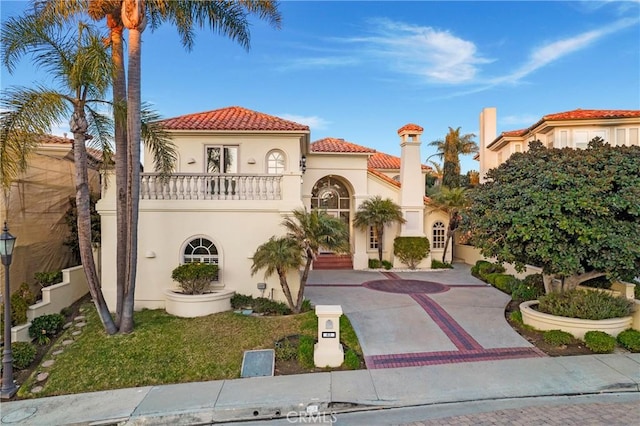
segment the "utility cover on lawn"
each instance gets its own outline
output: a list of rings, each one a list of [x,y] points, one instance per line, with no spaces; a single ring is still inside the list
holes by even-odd
[[[252,377],[273,376],[274,372],[274,365],[275,351],[272,349],[266,349],[264,350],[252,350],[244,352],[243,360],[241,370],[241,378]]]

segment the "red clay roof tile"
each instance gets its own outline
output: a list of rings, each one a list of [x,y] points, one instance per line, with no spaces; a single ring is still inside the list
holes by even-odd
[[[375,153],[376,150],[348,142],[342,139],[328,137],[314,142],[311,145],[311,152],[324,152],[347,153]]]
[[[541,119],[545,121],[558,120],[571,120],[594,119],[619,118],[627,118],[640,117],[640,110],[589,110],[577,109],[575,110],[569,111],[546,115]]]
[[[309,127],[295,122],[236,106],[214,110],[184,115],[158,121],[166,130],[228,130],[251,131],[309,131]]]
[[[424,129],[420,126],[416,124],[410,123],[405,125],[398,130],[398,134],[402,133],[404,131],[410,131],[423,132]]]

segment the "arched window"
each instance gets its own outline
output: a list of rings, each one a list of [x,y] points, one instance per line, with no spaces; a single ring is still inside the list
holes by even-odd
[[[278,150],[275,150],[268,153],[267,158],[267,174],[280,174],[284,173],[285,169],[285,158],[284,153]]]
[[[219,265],[219,257],[217,248],[211,240],[203,237],[199,237],[190,241],[185,247],[183,253],[183,263],[193,263],[197,262],[202,263]],[[219,277],[216,277],[214,281],[218,281]]]
[[[432,229],[432,243],[433,249],[444,249],[445,239],[445,231],[446,231],[444,223],[440,221],[438,221],[433,224]]]

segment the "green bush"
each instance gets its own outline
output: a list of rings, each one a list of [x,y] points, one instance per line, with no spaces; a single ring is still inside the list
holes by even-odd
[[[62,282],[62,271],[58,270],[59,271],[41,272],[37,272],[34,274],[34,278],[37,284],[38,284],[42,287],[47,287]]]
[[[277,360],[287,361],[294,360],[298,358],[298,348],[292,343],[290,338],[287,337],[275,343],[275,355]]]
[[[301,313],[307,312],[312,310],[313,308],[311,301],[308,299],[304,299],[302,304],[301,307]]]
[[[628,329],[618,333],[617,340],[619,344],[628,350],[635,353],[640,352],[640,331],[633,329]]]
[[[585,345],[592,351],[596,353],[609,353],[613,352],[616,343],[616,339],[604,332],[600,331],[588,331],[584,337]]]
[[[360,368],[360,359],[357,354],[356,352],[351,349],[348,349],[345,354],[344,363],[347,368],[351,370],[355,370]]]
[[[554,346],[561,346],[569,344],[573,341],[573,335],[567,332],[560,330],[551,330],[543,332],[543,338],[545,342]]]
[[[520,310],[515,310],[517,311],[512,311],[510,314],[510,319],[514,322],[521,324],[523,324],[522,314]]]
[[[15,342],[11,345],[13,357],[13,366],[18,369],[24,369],[28,367],[32,364],[35,359],[37,350],[34,345],[28,342]]]
[[[298,360],[301,365],[305,368],[312,368],[315,366],[313,353],[315,341],[312,337],[305,335],[301,335],[299,340],[298,351]]]
[[[435,259],[433,259],[431,264],[431,268],[434,269],[452,269],[453,267],[450,263],[444,262],[439,261]]]
[[[482,263],[478,267],[478,274],[480,279],[487,281],[486,277],[491,274],[500,273],[504,273],[505,269],[502,265],[496,264],[489,262],[482,261]]]
[[[60,314],[52,314],[48,315],[43,315],[38,317],[33,320],[31,325],[29,328],[29,333],[30,337],[34,338],[36,342],[41,345],[47,344],[50,340],[50,338],[54,336],[62,329],[65,318]]]
[[[29,305],[25,299],[17,292],[12,294],[10,299],[11,301],[11,320],[12,326],[23,324],[27,322],[27,312]]]
[[[562,293],[551,293],[540,297],[538,308],[540,312],[547,313],[552,315],[593,320],[599,320],[623,317],[631,315],[633,307],[633,302],[623,298],[614,296],[598,291],[573,290]]]
[[[415,269],[421,260],[427,256],[430,248],[429,241],[426,237],[396,237],[394,241],[394,255],[398,256],[402,263],[406,264],[411,269]]]
[[[211,282],[217,279],[218,273],[218,265],[195,262],[181,265],[175,268],[172,272],[172,279],[177,282],[184,293],[192,295],[197,294],[204,294],[209,288]]]
[[[237,293],[236,293],[232,296],[231,301],[231,305],[233,309],[239,309],[247,307],[251,307],[253,302],[253,297],[249,295],[245,295]]]
[[[512,287],[512,300],[521,301],[536,300],[545,293],[541,274],[532,274],[534,275],[529,275]]]
[[[389,270],[393,268],[393,264],[389,261],[387,260],[383,260],[382,262],[382,266],[385,270]]]
[[[494,274],[490,274],[493,276],[493,280],[492,284],[497,288],[502,291],[508,294],[512,294],[512,288],[517,285],[520,281],[518,279],[511,275],[499,273]]]
[[[495,286],[495,278],[501,275],[502,275],[502,273],[496,272],[494,273],[486,274],[483,278],[484,281],[490,284]]]
[[[489,262],[484,260],[480,260],[476,262],[476,263],[471,269],[471,275],[477,278],[482,279],[480,275],[480,268],[484,266],[485,265],[491,265],[491,262]]]
[[[373,259],[368,259],[368,268],[373,269],[377,269],[382,267],[382,263],[379,259],[375,258]]]
[[[291,313],[291,311],[287,305],[283,303],[274,301],[266,298],[259,297],[254,299],[251,305],[255,313],[259,313],[273,315],[287,315]]]

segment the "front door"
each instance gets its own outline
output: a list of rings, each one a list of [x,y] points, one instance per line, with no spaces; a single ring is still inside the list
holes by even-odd
[[[321,209],[333,217],[340,218],[346,225],[350,234],[350,194],[345,184],[340,180],[333,177],[326,176],[316,182],[312,190],[311,205],[311,209]],[[321,249],[320,253],[331,253],[331,251]]]

